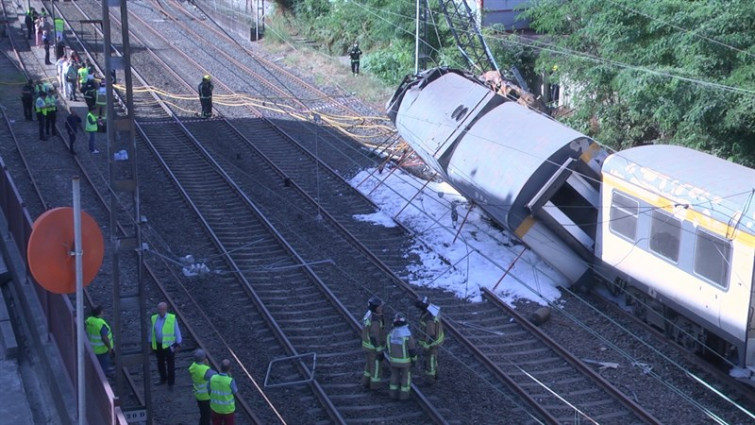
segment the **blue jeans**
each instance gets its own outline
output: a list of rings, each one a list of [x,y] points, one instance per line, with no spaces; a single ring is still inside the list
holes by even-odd
[[[89,134],[89,148],[90,152],[93,152],[95,149],[95,138],[96,132],[88,132]]]
[[[111,366],[110,354],[108,353],[105,353],[101,354],[97,354],[96,356],[99,362],[102,369],[103,373],[107,375],[111,373],[112,373]]]

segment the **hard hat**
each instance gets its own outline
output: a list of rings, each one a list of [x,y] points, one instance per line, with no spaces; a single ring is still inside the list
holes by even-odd
[[[201,349],[197,349],[194,353],[194,358],[195,362],[203,362],[206,357],[206,356],[205,352]]]
[[[383,301],[378,297],[376,296],[372,296],[368,301],[368,306],[370,310],[374,312],[377,308],[383,305]]]
[[[204,74],[203,79],[209,81],[211,79],[210,75],[205,75]]]
[[[425,297],[420,297],[415,301],[414,306],[422,310],[425,310],[429,305],[429,300],[427,296],[423,296]]]
[[[407,322],[405,315],[399,312],[394,315],[393,324],[395,327],[404,326],[408,323]]]

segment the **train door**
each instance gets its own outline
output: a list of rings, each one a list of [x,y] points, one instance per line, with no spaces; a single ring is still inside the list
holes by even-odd
[[[535,195],[526,206],[532,214],[544,223],[585,260],[591,261],[594,253],[600,196],[599,189],[596,184],[599,180],[598,176],[580,160],[569,157]]]

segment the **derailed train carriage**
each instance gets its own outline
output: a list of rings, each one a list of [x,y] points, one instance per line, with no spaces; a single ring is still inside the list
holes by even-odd
[[[660,145],[644,146],[611,153],[585,135],[494,92],[473,76],[457,70],[437,68],[406,78],[387,105],[388,113],[401,135],[424,161],[458,190],[516,236],[574,284],[587,285],[597,274],[616,292],[631,291],[634,313],[667,331],[667,335],[694,350],[705,346],[755,373],[755,170],[680,146]]]

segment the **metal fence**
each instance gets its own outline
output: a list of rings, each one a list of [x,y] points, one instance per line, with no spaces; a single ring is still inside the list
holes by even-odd
[[[72,406],[63,389],[67,386],[77,394],[76,379],[76,350],[75,315],[74,308],[68,296],[50,293],[35,282],[28,270],[26,255],[26,248],[33,226],[33,220],[24,204],[3,160],[0,157],[0,206],[7,222],[7,235],[3,249],[9,269],[13,275],[12,284],[20,305],[19,311],[30,326],[33,338],[30,342],[39,353],[47,353],[48,357],[44,358],[40,369],[40,381],[47,384],[60,417],[66,423],[72,408],[75,412],[76,403],[75,399]],[[87,342],[85,360],[85,392],[88,424],[101,424],[128,425],[121,408],[115,405],[116,398],[91,348]],[[58,382],[56,365],[62,365],[68,383]],[[59,363],[50,358],[49,354],[61,356]],[[17,257],[15,262],[7,257]],[[3,112],[3,119],[9,119]],[[54,343],[54,347],[50,347],[50,342]]]

